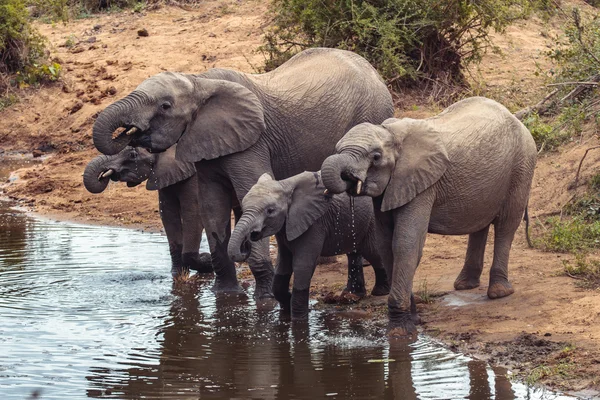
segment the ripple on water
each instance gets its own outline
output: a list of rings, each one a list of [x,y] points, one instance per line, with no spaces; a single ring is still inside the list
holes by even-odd
[[[0,389],[2,399],[21,399],[40,388],[44,399],[84,398],[216,398],[303,399],[307,398],[370,399],[460,398],[483,399],[543,398],[541,393],[528,393],[524,386],[512,383],[485,364],[450,352],[425,338],[412,345],[390,345],[385,338],[383,327],[375,325],[368,319],[314,310],[306,323],[293,323],[281,317],[277,307],[263,304],[259,307],[249,295],[216,295],[210,291],[211,281],[171,282],[167,242],[163,236],[123,229],[54,222],[31,218],[22,213],[8,210],[5,204],[0,206]]]

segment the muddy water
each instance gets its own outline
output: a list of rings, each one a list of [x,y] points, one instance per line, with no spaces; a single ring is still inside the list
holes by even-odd
[[[357,315],[312,310],[307,324],[292,324],[280,316],[276,307],[256,305],[250,296],[215,296],[210,290],[211,280],[172,283],[166,239],[162,236],[123,229],[55,222],[31,217],[0,201],[0,399],[23,399],[36,392],[46,399],[108,398],[129,399],[147,398],[258,399],[459,399],[528,399],[561,397],[511,382],[502,371],[494,370],[486,364],[448,351],[424,337],[412,345],[389,344],[383,337],[382,328]]]

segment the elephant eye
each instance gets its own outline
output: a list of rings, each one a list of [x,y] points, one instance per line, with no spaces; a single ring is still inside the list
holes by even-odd
[[[375,153],[373,156],[373,160],[375,161],[379,161],[381,158],[382,157],[380,153]]]
[[[167,102],[161,105],[161,107],[163,110],[167,110],[171,108],[171,104]]]
[[[272,208],[268,208],[266,212],[267,212],[267,215],[272,215],[275,211],[275,209],[271,207]]]

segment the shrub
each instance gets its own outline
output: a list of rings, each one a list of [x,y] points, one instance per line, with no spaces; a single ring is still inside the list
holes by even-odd
[[[576,255],[574,262],[563,260],[563,273],[568,276],[577,279],[576,286],[581,288],[590,289],[600,289],[600,261],[596,260],[588,260],[586,256],[580,253]]]
[[[23,68],[44,57],[45,50],[43,37],[37,33],[28,20],[28,12],[22,0],[0,0],[0,72],[5,74],[12,73],[22,70]]]
[[[265,43],[260,49],[266,56],[265,70],[273,69],[299,51],[309,47],[319,46],[340,48],[354,51],[368,59],[390,84],[407,84],[422,80],[437,79],[460,84],[464,83],[463,69],[471,63],[479,61],[486,48],[491,45],[489,34],[491,30],[501,31],[514,20],[528,15],[533,6],[546,7],[550,2],[519,0],[442,1],[434,0],[273,0],[271,11],[274,25],[265,36]]]
[[[556,218],[549,218],[546,223],[550,227],[537,242],[546,250],[551,251],[576,253],[594,248],[600,247],[600,221],[587,222],[582,216],[577,216],[568,220],[563,220]]]

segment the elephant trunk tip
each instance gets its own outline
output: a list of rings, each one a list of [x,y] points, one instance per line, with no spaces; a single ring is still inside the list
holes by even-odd
[[[337,194],[348,191],[356,183],[347,177],[346,169],[348,165],[348,158],[340,154],[336,154],[328,157],[322,164],[321,175],[324,185],[327,189],[328,193]],[[357,189],[360,193],[360,188]]]
[[[246,260],[250,256],[251,250],[251,242],[248,238],[244,238],[239,245],[237,241],[230,241],[228,248],[228,253],[233,262],[242,262]]]

